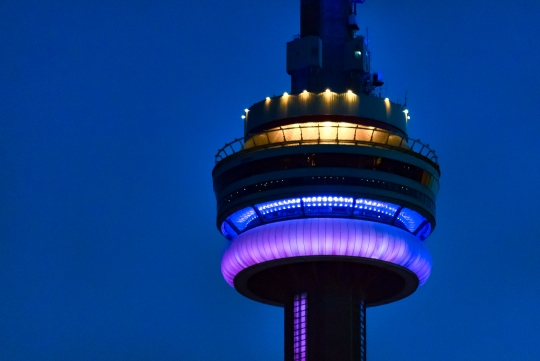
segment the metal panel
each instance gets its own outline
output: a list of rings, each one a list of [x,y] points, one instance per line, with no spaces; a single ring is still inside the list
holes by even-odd
[[[286,94],[266,99],[251,106],[245,122],[245,135],[267,129],[274,128],[277,123],[283,122],[290,118],[299,117],[322,116],[329,116],[327,120],[331,121],[331,116],[358,117],[375,121],[380,123],[381,127],[387,124],[392,129],[396,129],[407,135],[407,121],[403,106],[378,97],[369,96],[364,94],[344,93],[336,93],[329,91],[319,93],[304,92],[297,95]],[[297,123],[292,120],[288,123]],[[348,121],[355,122],[352,118]]]
[[[370,70],[368,69],[367,54],[367,47],[364,36],[359,36],[345,43],[344,62],[344,70],[348,71],[351,70],[357,70],[366,73]]]
[[[294,71],[303,69],[309,67],[322,67],[322,42],[320,38],[316,36],[308,36],[303,38],[299,38],[287,43],[287,71],[289,74]]]

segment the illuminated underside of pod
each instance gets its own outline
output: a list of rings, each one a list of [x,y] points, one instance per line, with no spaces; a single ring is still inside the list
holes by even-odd
[[[419,278],[419,285],[425,283],[429,276],[431,269],[431,257],[425,244],[417,237],[405,230],[387,224],[357,219],[337,218],[303,218],[266,224],[249,230],[239,235],[232,241],[222,257],[221,269],[225,280],[233,287],[235,275],[245,269],[264,262],[295,257],[318,256],[344,256],[364,258],[388,262],[405,268],[413,272]]]

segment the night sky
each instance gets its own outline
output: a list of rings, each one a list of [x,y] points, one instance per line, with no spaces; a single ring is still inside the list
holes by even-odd
[[[225,283],[220,273],[220,257],[227,242],[216,229],[211,174],[217,149],[242,134],[242,110],[263,98],[291,90],[285,67],[285,44],[299,32],[299,0],[247,1],[184,1],[86,0],[45,1],[3,0],[0,9],[0,360],[132,360],[283,360],[283,310],[246,299]],[[409,134],[436,149],[442,169],[437,228],[427,242],[435,262],[430,280],[413,295],[397,303],[368,310],[368,355],[369,361],[540,360],[540,194],[540,2],[536,0],[499,1],[477,0],[434,1],[368,0],[358,7],[362,33],[368,26],[373,70],[384,73],[383,96],[402,101],[408,91]]]

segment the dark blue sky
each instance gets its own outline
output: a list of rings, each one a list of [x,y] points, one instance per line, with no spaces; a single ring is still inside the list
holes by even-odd
[[[289,91],[289,79],[285,71],[285,43],[299,32],[299,0],[203,2],[199,1],[7,1],[0,3],[0,360],[262,360],[282,360],[283,335],[282,310],[244,299],[224,282],[218,266],[226,242],[214,226],[215,207],[210,176],[217,148],[242,134],[242,110],[266,96]],[[368,310],[368,356],[370,361],[395,360],[540,360],[540,229],[538,220],[540,213],[540,41],[540,3],[536,0],[498,1],[479,0],[427,1],[369,0],[359,7],[361,28],[369,27],[374,70],[382,71],[387,85],[384,95],[396,101],[408,91],[410,135],[429,143],[438,153],[442,170],[437,229],[427,242],[434,260],[433,274],[425,286],[404,301]]]

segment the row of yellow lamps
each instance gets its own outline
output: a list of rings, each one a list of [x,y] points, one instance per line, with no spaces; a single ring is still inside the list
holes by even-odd
[[[245,114],[240,117],[243,119],[245,119],[249,110],[248,108],[244,109]],[[407,121],[408,119],[409,121],[410,117],[408,114],[408,110],[406,108],[403,112],[405,113]],[[334,93],[329,89],[326,89],[325,93],[328,94]],[[355,95],[350,89],[349,91],[348,89],[347,94],[351,95]],[[284,92],[282,96],[286,97],[290,95],[286,92]],[[384,99],[385,103],[389,103],[389,98],[386,98]],[[272,99],[271,98],[267,96],[265,100],[269,101]],[[301,93],[304,94],[308,94],[307,90],[305,90]]]

